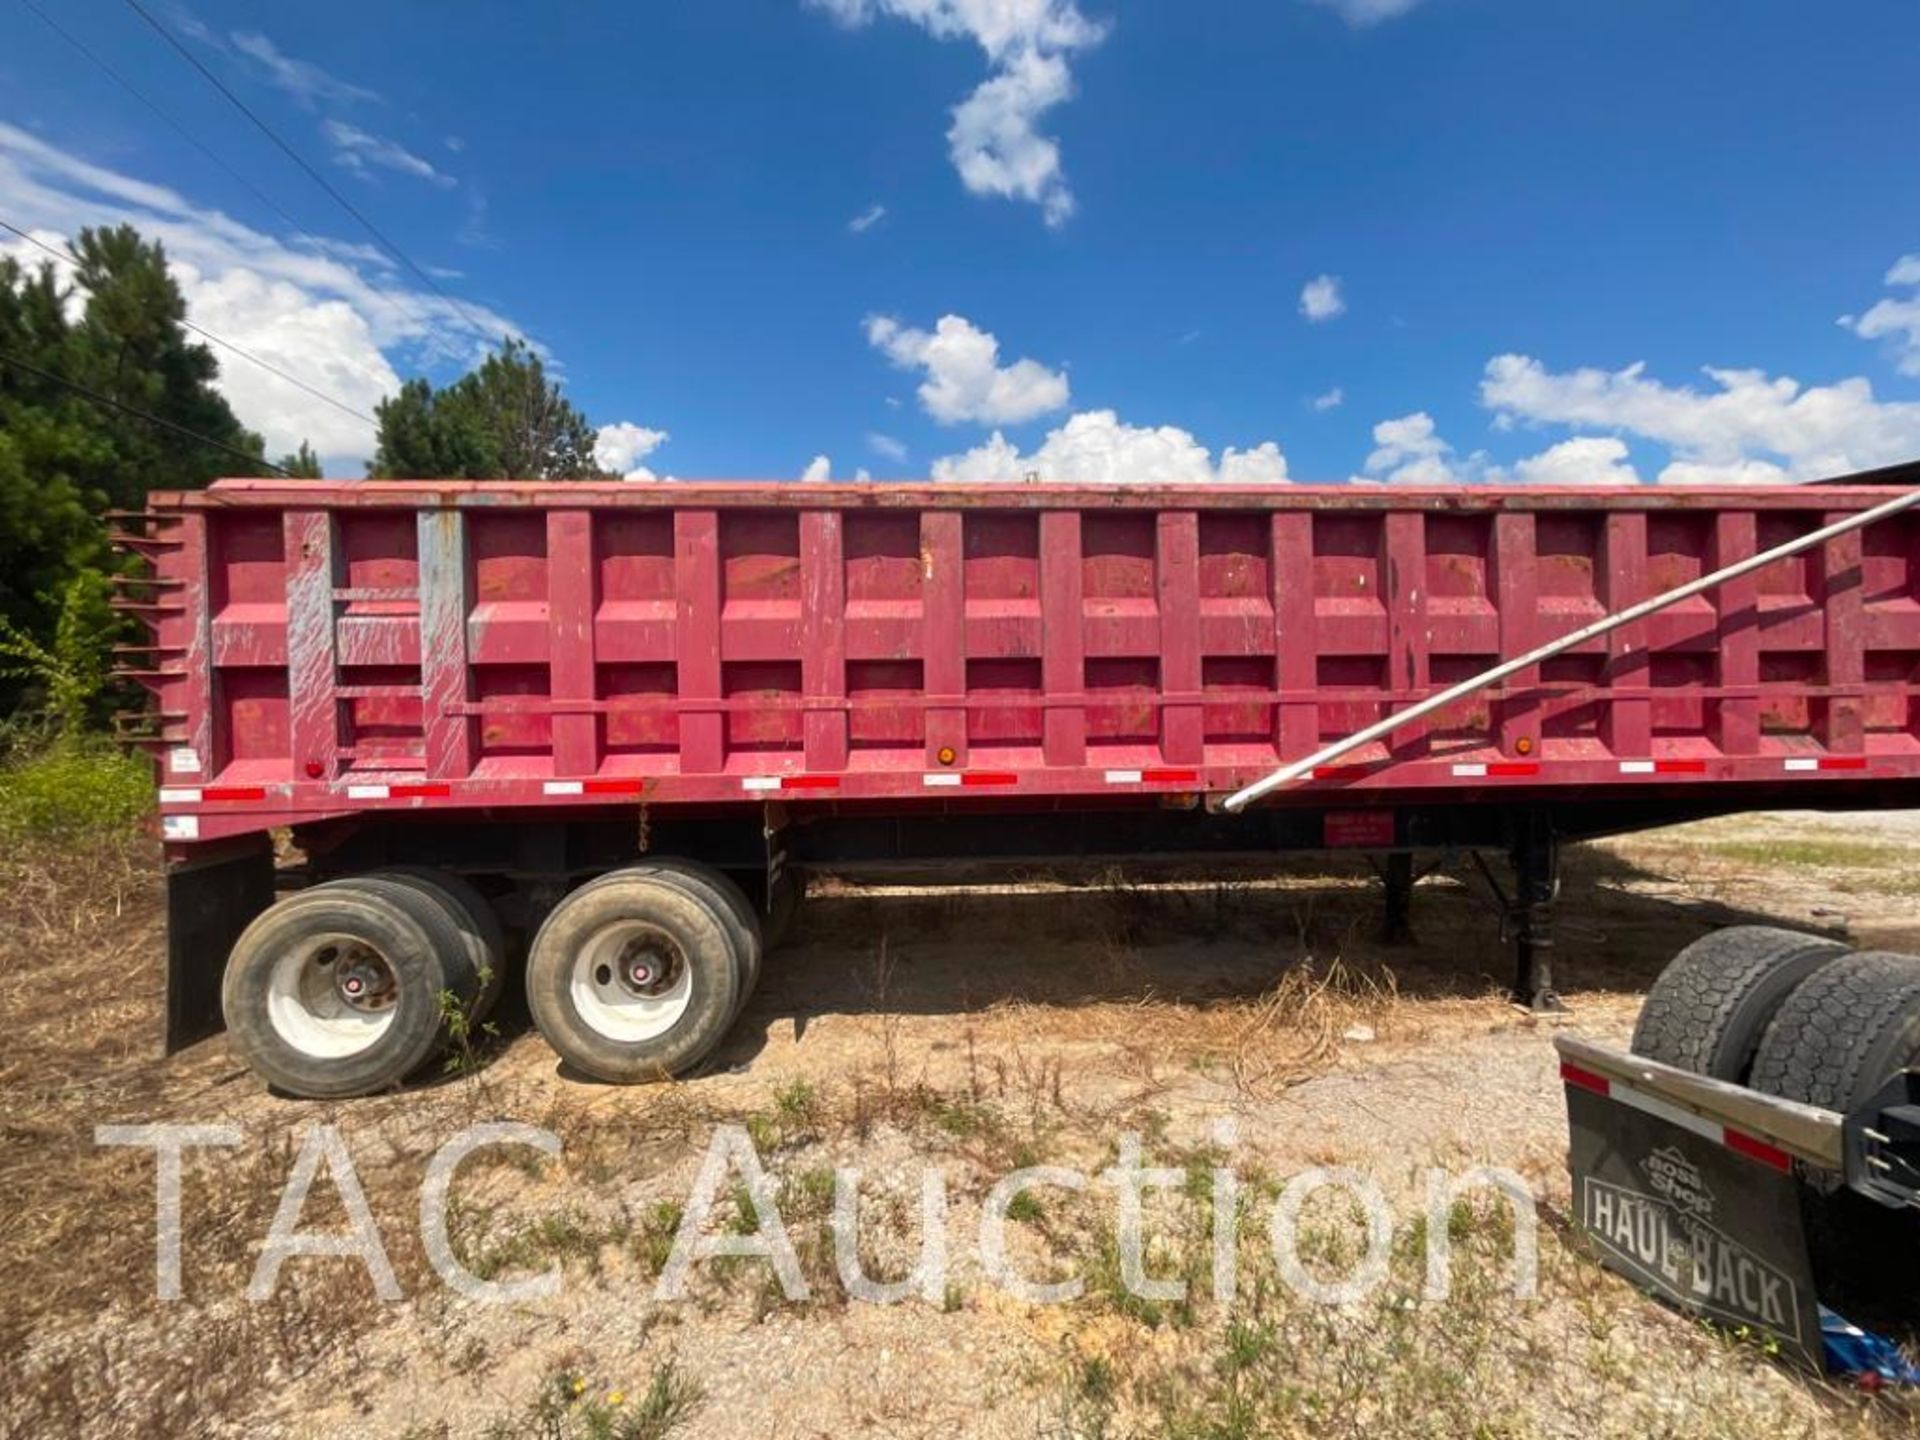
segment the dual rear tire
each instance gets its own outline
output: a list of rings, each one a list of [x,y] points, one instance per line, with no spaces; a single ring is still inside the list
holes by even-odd
[[[687,861],[649,860],[603,876],[575,890],[552,911],[533,941],[528,957],[527,992],[535,1024],[565,1063],[590,1077],[613,1083],[631,1083],[682,1075],[702,1062],[719,1044],[759,980],[764,945],[759,919],[738,887],[717,871]]]
[[[342,1098],[387,1090],[421,1069],[445,1047],[460,1021],[471,1026],[496,996],[505,961],[497,917],[472,888],[434,872],[395,870],[317,885],[275,903],[248,926],[231,951],[222,985],[222,1008],[233,1042],[249,1065],[279,1091],[306,1098]]]
[[[1852,952],[1834,942],[1766,927],[1733,927],[1697,942],[1675,958],[1650,991],[1632,1042],[1635,1053],[1793,1101],[1849,1115],[1870,1101],[1900,1071],[1920,1065],[1920,957],[1888,952]],[[1822,1296],[1870,1305],[1920,1289],[1920,1252],[1913,1215],[1889,1210],[1843,1188],[1837,1177],[1810,1172],[1801,1189],[1801,1212]]]

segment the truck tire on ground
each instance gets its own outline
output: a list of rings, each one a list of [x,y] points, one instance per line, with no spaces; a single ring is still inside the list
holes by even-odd
[[[1815,971],[1780,1007],[1761,1042],[1748,1083],[1760,1092],[1845,1113],[1866,1102],[1899,1070],[1920,1064],[1920,957],[1886,952],[1859,952]],[[1834,1183],[1802,1185],[1802,1215],[1823,1299],[1874,1307],[1890,1302],[1907,1306],[1920,1284],[1920,1216],[1878,1205]]]
[[[254,1071],[278,1090],[304,1098],[340,1098],[378,1092],[400,1083],[434,1055],[444,1035],[441,996],[460,977],[448,975],[446,956],[463,966],[460,936],[432,905],[394,883],[324,885],[278,901],[247,927],[232,950],[223,979],[221,1006],[236,1048]]]
[[[1630,1044],[1633,1053],[1692,1072],[1735,1083],[1744,1083],[1766,1027],[1791,992],[1814,971],[1848,952],[1840,942],[1775,927],[1737,926],[1715,932],[1687,946],[1666,966],[1647,994]]]
[[[759,984],[765,947],[759,916],[737,883],[717,868],[687,858],[648,856],[588,883],[584,890],[628,874],[649,875],[679,885],[707,904],[722,922],[734,951],[739,973],[739,984],[732,1018],[736,1018]]]
[[[444,901],[453,907],[458,925],[482,973],[482,984],[469,1012],[469,1022],[477,1026],[490,1013],[506,985],[507,951],[504,929],[495,910],[475,885],[455,873],[426,866],[394,865],[370,873],[376,876],[433,887]]]
[[[535,1024],[564,1061],[594,1078],[617,1083],[632,1083],[684,1073],[716,1047],[732,1020],[741,975],[720,906],[692,892],[681,878],[618,871],[573,892],[552,911],[534,939],[527,963],[527,992]]]

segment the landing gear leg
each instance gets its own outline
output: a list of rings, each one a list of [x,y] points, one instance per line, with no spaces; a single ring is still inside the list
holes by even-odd
[[[1387,854],[1381,874],[1385,891],[1382,937],[1384,944],[1407,944],[1413,940],[1410,911],[1412,894],[1415,879],[1412,852],[1399,851]]]
[[[1567,1009],[1555,990],[1553,972],[1553,905],[1559,888],[1558,843],[1548,816],[1536,810],[1520,813],[1511,854],[1516,886],[1509,908],[1509,930],[1514,935],[1516,966],[1514,1000],[1535,1013],[1562,1013]]]

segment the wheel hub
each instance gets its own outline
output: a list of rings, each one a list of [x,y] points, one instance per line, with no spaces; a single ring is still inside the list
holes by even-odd
[[[365,1012],[377,1012],[391,1007],[396,997],[395,977],[383,958],[368,950],[353,949],[344,951],[324,951],[315,957],[317,965],[333,972],[333,987],[340,1000],[353,1009]]]
[[[623,946],[617,961],[611,966],[602,967],[605,977],[596,976],[603,985],[617,982],[620,988],[632,995],[643,997],[657,997],[671,988],[677,976],[675,958],[653,942],[646,940],[634,940]]]

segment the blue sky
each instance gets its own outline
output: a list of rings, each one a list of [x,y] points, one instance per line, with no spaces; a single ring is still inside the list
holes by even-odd
[[[84,223],[129,218],[168,239],[195,320],[359,411],[411,373],[451,377],[491,329],[523,332],[550,354],[622,468],[682,476],[796,477],[821,455],[834,475],[1093,479],[1778,480],[1920,456],[1920,258],[1910,96],[1920,12],[1910,1],[1506,0],[716,0],[622,6],[144,3],[423,268],[441,291],[382,256],[352,218],[265,141],[120,0],[37,1],[271,202],[206,158],[21,4],[0,4],[0,219],[54,239]],[[224,381],[242,417],[280,446],[310,434],[338,473],[355,474],[371,443],[365,423],[228,354]]]

